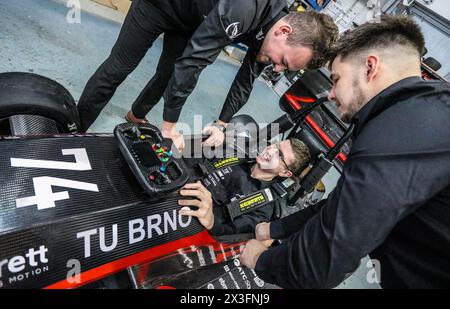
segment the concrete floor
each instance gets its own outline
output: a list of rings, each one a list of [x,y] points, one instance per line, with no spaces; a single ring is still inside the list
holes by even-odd
[[[85,84],[100,64],[107,58],[120,30],[120,24],[113,22],[82,12],[80,24],[69,24],[66,20],[66,16],[69,11],[65,6],[50,0],[19,0],[2,2],[0,9],[0,60],[0,72],[17,71],[34,72],[56,80],[68,89],[76,100],[78,100]],[[193,124],[194,114],[202,112],[204,125],[219,116],[222,105],[236,73],[236,65],[231,61],[220,60],[206,68],[201,75],[198,85],[184,106],[180,121],[189,124]],[[137,68],[118,89],[115,95],[90,130],[96,132],[112,132],[115,125],[124,121],[123,117],[144,86],[154,74],[162,47],[162,40],[158,39]],[[258,81],[249,102],[242,112],[253,114],[257,110],[256,121],[273,120],[282,114],[277,105],[278,97],[262,81]],[[161,123],[163,105],[161,101],[148,115],[148,119],[155,124]]]
[[[19,71],[40,74],[56,80],[68,89],[77,101],[86,82],[97,68],[107,57],[119,33],[121,24],[83,12],[81,12],[81,24],[69,24],[66,19],[69,9],[60,3],[52,0],[18,0],[14,1],[4,1],[0,6],[0,72],[8,72]],[[203,71],[197,86],[184,107],[180,120],[192,127],[195,114],[202,113],[204,125],[217,118],[230,86],[238,69],[238,63],[222,54],[217,61]],[[154,73],[163,43],[159,38],[138,67],[119,88],[111,101],[91,128],[93,132],[112,132],[115,125],[124,122],[123,117],[139,93]],[[250,114],[259,122],[268,123],[279,117],[282,113],[278,106],[278,96],[262,81],[257,81],[249,101],[240,113]],[[379,288],[377,284],[367,283],[366,276],[370,269],[366,267],[366,258],[355,273],[338,288]],[[158,125],[161,123],[163,105],[161,101],[148,116],[149,121]],[[332,171],[324,180],[328,190],[334,187],[339,175],[336,171]],[[117,19],[117,12],[111,10],[111,14]],[[199,133],[200,127],[194,133]]]

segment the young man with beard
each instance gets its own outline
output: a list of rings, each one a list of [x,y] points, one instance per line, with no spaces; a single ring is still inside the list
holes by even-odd
[[[268,249],[256,240],[249,241],[241,257],[241,262],[255,270],[262,279],[286,288],[332,288],[342,282],[347,274],[355,271],[363,257],[368,255],[379,262],[381,286],[385,288],[450,288],[450,85],[446,82],[421,80],[421,57],[424,46],[424,38],[418,25],[406,17],[383,16],[380,23],[370,23],[359,27],[340,39],[332,56],[331,75],[333,86],[329,96],[336,104],[343,120],[355,124],[352,148],[338,184],[329,197],[314,209],[308,209],[288,218],[257,226],[257,239],[278,238],[290,238],[281,245]]]

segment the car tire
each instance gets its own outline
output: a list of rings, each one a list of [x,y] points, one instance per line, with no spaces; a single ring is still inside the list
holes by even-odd
[[[0,120],[16,115],[34,115],[48,118],[56,122],[60,133],[76,133],[80,127],[80,123],[76,104],[70,93],[60,84],[53,80],[36,74],[17,72],[11,72],[9,73],[0,73]]]

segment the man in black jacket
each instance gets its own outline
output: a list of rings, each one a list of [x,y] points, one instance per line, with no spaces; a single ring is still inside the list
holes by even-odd
[[[202,225],[213,235],[227,235],[247,233],[254,233],[256,224],[272,219],[274,203],[272,202],[238,217],[231,221],[225,207],[235,196],[244,196],[269,187],[273,180],[278,177],[287,178],[300,175],[303,170],[309,165],[311,158],[308,147],[301,141],[293,138],[269,146],[256,158],[256,162],[251,162],[239,164],[227,164],[228,159],[215,161],[214,165],[218,167],[214,172],[208,175],[198,182],[188,184],[180,190],[180,195],[193,197],[197,199],[180,200],[179,204],[184,207],[179,212],[183,215],[197,217]],[[197,209],[189,209],[192,205]]]
[[[381,274],[379,278],[382,288],[415,288],[450,287],[450,88],[448,83],[440,81],[425,81],[421,79],[420,59],[424,45],[424,39],[419,27],[407,17],[386,17],[380,23],[366,24],[354,30],[338,42],[332,64],[332,79],[334,84],[329,98],[335,100],[342,119],[356,124],[352,149],[337,186],[323,204],[280,221],[258,226],[258,238],[290,238],[277,247],[267,249],[255,240],[249,242],[241,257],[242,262],[255,270],[260,277],[269,282],[288,288],[331,288],[341,283],[346,275],[356,270],[362,257],[368,255],[379,262]]]
[[[319,66],[330,44],[337,38],[338,30],[332,19],[326,15],[313,12],[301,13],[295,12],[289,13],[285,0],[245,0],[239,1],[221,0],[134,0],[111,54],[90,79],[85,87],[78,104],[82,128],[85,132],[95,120],[123,80],[134,70],[158,36],[164,32],[164,45],[156,73],[138,97],[126,119],[133,122],[145,122],[145,115],[156,105],[163,95],[165,101],[162,131],[164,137],[173,139],[179,150],[184,147],[183,137],[174,129],[182,108],[187,98],[193,90],[203,69],[214,61],[225,46],[239,42],[245,43],[249,49],[242,65],[232,85],[217,124],[224,127],[234,114],[246,103],[252,89],[254,80],[259,76],[265,66],[272,64],[275,71],[290,70],[294,71],[307,67]],[[218,127],[210,127],[207,133],[213,134],[205,145],[219,144],[223,138]]]

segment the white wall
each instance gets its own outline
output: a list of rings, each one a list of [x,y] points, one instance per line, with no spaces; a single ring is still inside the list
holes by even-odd
[[[414,19],[420,26],[424,35],[428,52],[425,56],[425,58],[432,57],[439,61],[442,65],[442,68],[438,72],[444,77],[450,73],[450,59],[449,55],[450,47],[450,38],[442,32],[438,30],[421,18],[415,16]]]
[[[431,1],[419,0],[415,0],[418,2],[422,4],[431,10],[450,21],[450,1],[446,0],[435,0]],[[425,3],[430,2],[429,5]]]

